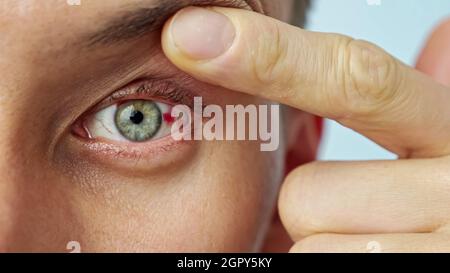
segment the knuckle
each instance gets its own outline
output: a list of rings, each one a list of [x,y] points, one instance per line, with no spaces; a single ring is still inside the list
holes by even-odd
[[[289,252],[292,253],[307,253],[322,252],[326,252],[326,248],[327,249],[331,239],[331,236],[330,236],[326,234],[319,234],[315,235],[309,236],[295,243],[293,247],[291,248]]]
[[[319,229],[320,225],[315,218],[314,214],[311,210],[310,202],[314,199],[316,192],[313,186],[317,171],[316,163],[310,163],[293,170],[286,178],[281,188],[278,207],[281,220],[291,237],[295,240],[314,233]]]
[[[290,56],[288,57],[292,52],[289,51],[289,40],[279,24],[275,23],[271,23],[265,26],[266,30],[257,35],[256,47],[253,51],[252,58],[252,67],[255,79],[261,86],[275,86],[285,82],[285,80],[293,74],[288,64]]]
[[[312,249],[313,248],[310,243],[311,242],[306,242],[307,238],[303,240],[297,242],[290,248],[289,253],[309,253],[313,252]]]
[[[341,78],[341,89],[344,94],[340,94],[344,99],[345,106],[350,107],[351,113],[362,114],[370,114],[392,101],[395,97],[401,81],[399,64],[393,57],[374,45],[368,42],[360,40],[347,39],[342,43],[338,52],[340,63],[339,74]]]

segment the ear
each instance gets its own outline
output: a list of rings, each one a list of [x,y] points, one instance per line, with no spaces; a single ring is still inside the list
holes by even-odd
[[[286,175],[295,168],[301,165],[315,160],[319,145],[320,137],[322,130],[322,119],[296,109],[288,108],[286,114],[286,132],[287,142],[286,171],[285,169]],[[283,226],[278,215],[278,210],[275,210],[270,228],[263,251],[266,252],[286,252],[292,247],[293,243]]]
[[[417,69],[429,75],[439,82],[445,85],[450,86],[450,18],[437,27],[430,37],[419,58],[417,64]]]

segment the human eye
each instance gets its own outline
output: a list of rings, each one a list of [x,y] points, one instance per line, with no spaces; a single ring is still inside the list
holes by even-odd
[[[117,91],[110,95],[77,121],[74,127],[74,132],[80,137],[95,141],[115,142],[118,146],[122,142],[139,144],[140,143],[148,142],[169,136],[172,124],[175,120],[171,115],[172,107],[176,104],[186,103],[190,96],[188,91],[180,89],[177,85],[166,81],[152,80],[139,81]]]
[[[137,161],[146,170],[153,166],[160,165],[164,162],[170,164],[176,157],[180,158],[180,153],[189,151],[195,146],[193,142],[173,139],[171,135],[172,124],[182,120],[171,116],[172,109],[177,105],[183,105],[192,110],[195,92],[185,88],[177,81],[161,79],[146,79],[136,81],[114,92],[90,108],[75,121],[72,127],[73,141],[68,142],[69,148],[74,151],[78,150],[87,158],[96,164],[104,163],[108,165],[124,165],[128,168],[137,169]]]

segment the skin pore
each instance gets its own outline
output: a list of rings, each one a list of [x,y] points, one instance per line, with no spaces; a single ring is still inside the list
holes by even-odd
[[[82,252],[115,251],[202,251],[260,251],[273,219],[279,186],[284,174],[284,162],[295,131],[308,135],[310,116],[290,113],[296,125],[284,124],[287,132],[278,151],[261,154],[258,142],[191,142],[175,143],[167,137],[143,143],[119,143],[103,139],[86,139],[76,126],[80,119],[97,110],[99,104],[108,102],[111,94],[134,85],[148,83],[154,88],[171,86],[180,92],[176,102],[162,90],[157,96],[140,94],[138,98],[176,104],[197,95],[210,104],[263,104],[267,101],[197,81],[178,70],[163,55],[160,44],[160,29],[167,18],[182,7],[190,5],[216,5],[256,10],[285,21],[289,20],[290,1],[176,1],[138,0],[116,1],[82,1],[81,6],[68,6],[64,0],[28,1],[3,0],[0,9],[0,73],[0,97],[2,112],[0,119],[0,174],[0,251],[48,251],[65,252],[68,241],[79,241]]]

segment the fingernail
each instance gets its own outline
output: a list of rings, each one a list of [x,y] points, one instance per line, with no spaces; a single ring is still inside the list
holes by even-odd
[[[195,60],[202,60],[213,59],[225,53],[231,46],[235,38],[236,32],[234,26],[228,18],[224,15],[209,9],[197,7],[188,7],[176,14],[171,25],[171,30],[174,43],[182,53]]]

